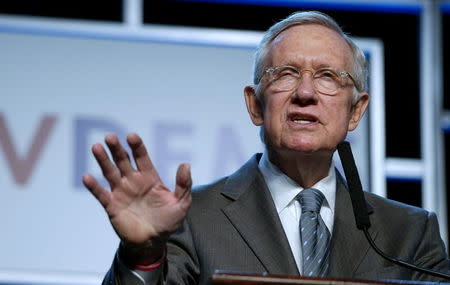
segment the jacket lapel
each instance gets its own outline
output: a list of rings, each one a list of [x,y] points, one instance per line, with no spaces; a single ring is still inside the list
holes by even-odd
[[[222,209],[224,213],[257,257],[269,274],[299,275],[298,270],[287,239],[277,213],[271,196],[263,177],[258,168],[258,162],[261,155],[255,155],[239,170],[229,178],[222,192],[222,194],[235,201]]]
[[[353,210],[349,193],[343,181],[342,177],[338,174],[337,185],[334,223],[330,256],[330,263],[329,276],[336,278],[351,278],[359,268],[370,247],[362,230],[357,229],[353,213]],[[369,230],[372,237],[375,237],[378,231],[373,225]],[[368,205],[369,214],[372,213],[372,207]]]

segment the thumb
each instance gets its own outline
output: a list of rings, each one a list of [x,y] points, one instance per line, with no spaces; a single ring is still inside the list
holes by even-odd
[[[176,184],[175,195],[179,198],[180,198],[186,194],[186,192],[190,192],[190,191],[192,187],[192,180],[190,168],[190,164],[186,163],[182,163],[178,168],[176,176]]]

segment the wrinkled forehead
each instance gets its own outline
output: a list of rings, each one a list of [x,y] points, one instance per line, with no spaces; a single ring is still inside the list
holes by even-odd
[[[267,60],[270,65],[291,64],[295,63],[298,65],[330,65],[334,67],[352,71],[353,61],[352,50],[346,40],[337,32],[325,26],[314,24],[305,24],[290,27],[278,34],[269,45],[268,55]]]

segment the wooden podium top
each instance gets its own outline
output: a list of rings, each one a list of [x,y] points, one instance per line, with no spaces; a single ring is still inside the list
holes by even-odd
[[[361,285],[368,284],[366,285],[395,284],[395,285],[402,284],[406,284],[435,285],[439,283],[435,282],[408,281],[400,280],[381,280],[377,281],[373,280],[362,280],[340,279],[330,279],[311,277],[293,276],[271,275],[264,275],[217,271],[212,275],[213,283],[217,285],[225,285],[229,284],[238,285],[254,285],[259,284],[263,285],[276,284],[288,284],[319,285]],[[439,284],[449,284],[440,282]]]

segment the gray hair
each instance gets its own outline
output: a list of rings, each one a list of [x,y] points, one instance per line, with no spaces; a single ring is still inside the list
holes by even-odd
[[[297,12],[292,14],[288,17],[270,27],[264,35],[257,49],[254,57],[253,74],[253,81],[256,86],[259,84],[266,66],[267,56],[269,51],[269,47],[272,42],[280,33],[289,28],[296,25],[315,24],[326,27],[338,33],[347,43],[351,49],[353,60],[353,71],[351,72],[355,81],[355,87],[353,90],[353,98],[352,103],[354,104],[360,99],[360,92],[365,91],[366,87],[367,75],[366,60],[363,52],[354,42],[349,36],[345,34],[341,28],[334,19],[323,13],[316,11],[309,11],[305,12]]]

